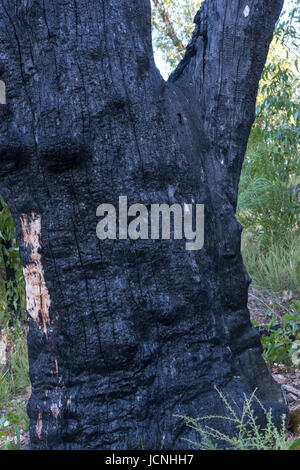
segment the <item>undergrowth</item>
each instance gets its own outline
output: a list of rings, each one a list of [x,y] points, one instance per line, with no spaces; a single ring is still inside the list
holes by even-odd
[[[8,347],[11,349],[8,355],[6,364],[0,368],[0,449],[13,450],[21,447],[21,433],[28,432],[29,420],[26,411],[27,402],[30,391],[30,383],[28,373],[28,363],[26,337],[24,329],[15,329],[11,328],[6,330],[5,334]]]
[[[191,444],[197,449],[204,450],[292,450],[300,446],[300,439],[292,440],[287,439],[286,434],[286,429],[285,416],[282,416],[281,424],[279,427],[273,422],[272,410],[266,410],[263,405],[253,393],[249,398],[245,397],[243,408],[239,414],[234,408],[234,404],[223,393],[216,389],[228,412],[226,416],[208,416],[200,418],[192,418],[184,416],[177,416],[185,421],[187,426],[195,430],[199,435],[199,442],[188,439],[183,439]],[[233,435],[227,434],[206,424],[202,424],[212,420],[216,421],[227,421],[235,427],[236,431]],[[264,427],[258,424],[253,405],[255,400],[265,413],[266,423]]]
[[[292,291],[294,298],[300,294],[300,287],[299,283],[300,275],[300,232],[289,233],[284,239],[270,239],[267,250],[264,248],[259,238],[255,237],[245,232],[242,243],[242,250],[243,258],[246,268],[256,285],[262,286],[280,295],[286,290]]]

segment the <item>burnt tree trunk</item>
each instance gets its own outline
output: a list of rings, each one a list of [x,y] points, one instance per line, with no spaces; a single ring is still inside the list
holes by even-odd
[[[200,416],[215,414],[224,415],[226,411],[214,387],[229,393],[239,406],[256,387],[258,397],[273,408],[275,419],[286,410],[279,402],[280,392],[271,377],[262,358],[259,336],[251,326],[247,306],[247,291],[250,280],[243,265],[240,251],[241,227],[235,217],[239,177],[254,114],[259,79],[265,62],[275,23],[281,11],[283,0],[205,0],[195,19],[196,27],[185,57],[168,82],[163,80],[153,61],[149,0],[17,0],[0,0],[0,79],[6,83],[6,104],[0,107],[0,191],[10,207],[16,223],[26,286],[29,333],[28,338],[32,395],[28,404],[31,449],[124,449],[137,447],[140,438],[146,448],[185,449],[191,445],[181,438],[197,438],[176,415]],[[128,196],[128,204],[205,203],[205,244],[201,251],[185,251],[183,240],[98,240],[96,236],[96,209],[101,202],[117,205],[120,194]]]

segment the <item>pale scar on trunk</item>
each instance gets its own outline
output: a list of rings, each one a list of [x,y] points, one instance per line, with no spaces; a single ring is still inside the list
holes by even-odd
[[[5,105],[6,103],[6,89],[5,84],[1,79],[0,81],[0,104],[1,104]]]
[[[30,248],[32,262],[28,264],[23,268],[23,272],[25,281],[26,297],[26,308],[28,313],[33,319],[37,325],[41,328],[40,319],[40,313],[41,315],[44,332],[47,338],[47,325],[50,324],[49,308],[51,303],[49,293],[45,281],[44,273],[39,252],[41,235],[41,216],[32,213],[30,218],[29,216],[23,214],[21,218],[21,223],[23,238],[25,246]]]
[[[39,411],[38,417],[36,425],[36,434],[39,440],[41,440],[42,429],[43,425],[42,418],[42,413],[43,412]]]

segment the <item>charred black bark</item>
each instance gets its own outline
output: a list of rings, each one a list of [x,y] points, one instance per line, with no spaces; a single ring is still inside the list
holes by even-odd
[[[257,387],[260,398],[273,408],[276,420],[286,409],[277,402],[281,395],[262,360],[259,334],[251,327],[247,305],[247,291],[250,280],[243,265],[240,250],[241,227],[235,218],[239,175],[253,118],[258,82],[283,0],[206,0],[196,19],[196,29],[185,58],[168,83],[164,82],[154,64],[151,41],[150,4],[149,0],[25,1],[0,0],[1,79],[7,84],[7,105],[0,107],[0,164],[1,192],[9,205],[16,222],[26,285],[29,334],[30,374],[33,390],[29,405],[31,449],[68,449],[87,448],[108,449],[135,448],[141,438],[145,447],[174,449],[190,447],[183,437],[196,437],[175,415],[201,416],[226,413],[214,387],[226,392],[239,404]],[[96,207],[102,203],[118,204],[119,195],[126,195],[129,203],[205,203],[205,243],[202,251],[185,251],[183,240],[99,241],[96,237]]]

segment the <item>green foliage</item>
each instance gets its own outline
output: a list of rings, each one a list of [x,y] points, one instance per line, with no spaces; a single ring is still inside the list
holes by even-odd
[[[290,288],[295,294],[299,293],[300,263],[299,222],[300,197],[299,184],[299,153],[298,144],[300,132],[299,117],[299,86],[298,61],[294,55],[300,53],[296,41],[296,27],[299,22],[295,9],[291,9],[288,15],[283,14],[277,26],[260,86],[257,105],[257,118],[251,134],[241,177],[239,191],[238,218],[246,230],[243,237],[243,256],[246,267],[257,284],[271,289],[278,293]]]
[[[276,26],[274,37],[270,48],[268,60],[263,73],[259,91],[257,111],[257,122],[261,125],[264,130],[264,138],[268,141],[273,143],[273,152],[281,157],[285,156],[290,157],[293,155],[299,157],[297,146],[300,134],[299,93],[299,41],[300,37],[299,32],[299,1],[290,1],[291,7],[288,13],[284,11],[281,16]],[[297,165],[297,157],[289,163]]]
[[[154,47],[161,52],[169,71],[176,66],[184,54],[184,49],[187,45],[191,37],[194,27],[193,20],[195,15],[201,4],[202,0],[183,0],[175,2],[171,0],[159,0],[155,2],[152,0],[152,13],[153,39]],[[167,13],[170,23],[166,24],[162,14],[162,10]]]
[[[7,413],[7,415],[0,418],[0,450],[21,450],[21,432],[27,432],[29,428],[29,419],[25,411],[22,407],[16,406],[13,410]]]
[[[286,439],[286,433],[285,416],[282,417],[282,423],[279,429],[274,423],[271,410],[266,410],[260,401],[256,398],[254,392],[249,398],[245,397],[243,408],[239,414],[234,408],[234,403],[231,403],[229,398],[216,389],[228,412],[227,416],[208,416],[201,418],[193,418],[182,416],[177,416],[183,418],[187,425],[199,434],[199,442],[197,442],[185,439],[198,449],[207,450],[291,450],[298,445],[298,441],[291,442]],[[211,421],[209,420],[228,421],[235,427],[236,431],[233,435],[228,435],[206,424],[201,424]],[[255,400],[262,409],[266,418],[266,424],[264,428],[260,427],[257,422],[253,405]]]
[[[298,301],[295,306],[292,304],[289,309],[288,313],[280,316],[278,315],[273,315],[271,319],[264,328],[264,333],[261,337],[261,342],[264,350],[263,354],[264,358],[271,368],[275,363],[279,364],[283,364],[289,367],[295,367],[299,366],[300,340],[300,302]]]
[[[15,332],[8,331],[8,342],[12,343],[13,351],[9,358],[8,364],[0,370],[0,409],[4,407],[11,398],[23,392],[30,384],[28,373],[28,362],[26,336],[21,329],[19,336]]]
[[[0,449],[5,450],[15,450],[20,448],[20,441],[21,431],[27,432],[29,425],[29,419],[26,412],[26,407],[28,396],[28,389],[30,385],[28,370],[28,362],[26,336],[23,329],[19,327],[18,332],[7,328],[7,340],[12,349],[6,366],[0,368]]]
[[[0,447],[1,450],[20,450],[21,446],[21,428],[17,425],[12,428],[10,421],[3,417],[0,420],[0,443],[3,439],[4,442]]]
[[[27,398],[28,392],[26,391],[30,384],[28,372],[28,362],[26,336],[23,321],[25,317],[25,301],[23,276],[16,236],[15,225],[9,210],[0,195],[0,268],[1,272],[0,281],[0,334],[4,336],[10,350],[6,366],[0,367],[0,450],[17,450],[21,448],[21,431],[28,431],[29,420],[26,411]],[[12,325],[7,328],[8,324]]]
[[[262,245],[268,246],[271,239],[281,239],[296,230],[299,214],[299,190],[295,184],[296,174],[291,167],[289,159],[279,158],[273,151],[273,145],[264,143],[262,133],[259,129],[254,129],[249,143],[248,150],[242,172],[239,190],[239,194],[238,217],[243,226],[251,230],[261,241]]]
[[[7,330],[7,340],[12,348],[6,367],[0,368],[0,450],[15,450],[20,449],[21,443],[21,430],[27,433],[29,425],[29,419],[26,412],[26,407],[28,396],[28,388],[30,384],[28,372],[28,363],[26,337],[24,333],[23,329],[19,328],[17,333],[11,329]]]
[[[0,283],[0,329],[4,327],[9,321],[17,319],[12,318],[12,314],[19,309],[24,313],[25,307],[24,283],[22,269],[19,254],[19,249],[16,237],[15,225],[8,207],[0,197],[0,268],[1,272]],[[8,270],[14,274],[13,278],[7,277],[6,273]]]
[[[268,60],[263,73],[257,101],[257,118],[250,139],[241,177],[239,198],[238,217],[244,227],[251,231],[257,245],[258,242],[263,257],[268,257],[267,253],[278,243],[280,247],[275,251],[281,251],[285,240],[289,241],[298,228],[299,218],[299,154],[300,118],[298,58],[299,48],[297,29],[299,30],[299,13],[297,17],[297,2],[292,2],[293,6],[288,13],[283,12],[277,24],[273,41],[271,45]],[[299,250],[295,250],[299,261]],[[275,262],[275,258],[272,253],[271,259]],[[289,249],[286,242],[285,249]]]

